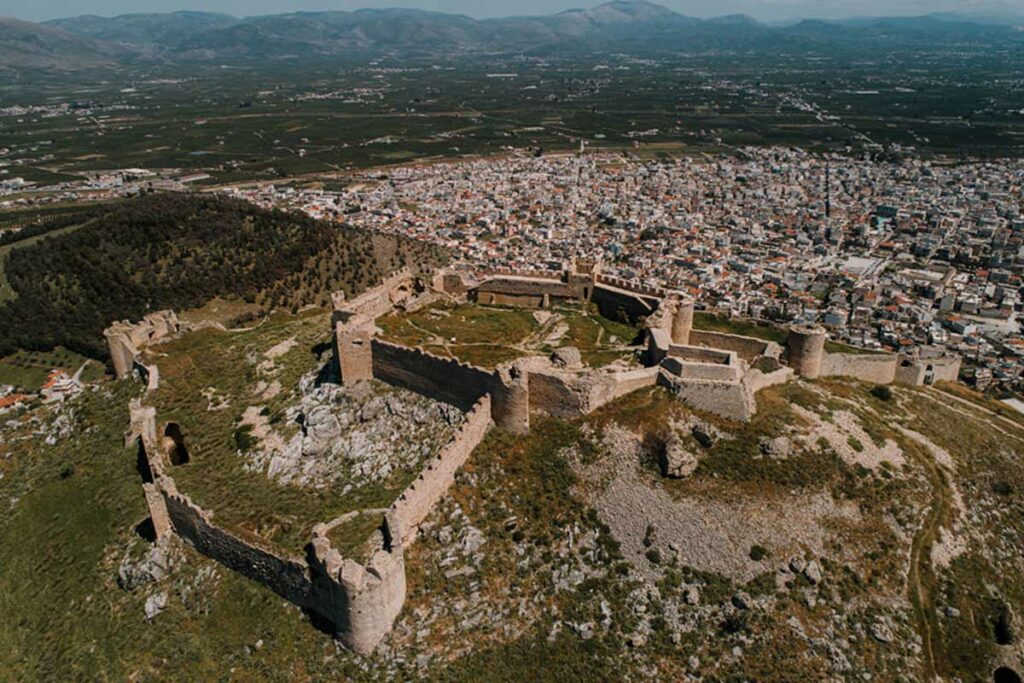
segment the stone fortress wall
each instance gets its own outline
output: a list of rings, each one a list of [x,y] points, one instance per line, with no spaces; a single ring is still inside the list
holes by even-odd
[[[694,303],[678,293],[601,275],[598,263],[578,261],[560,271],[436,271],[428,280],[404,269],[355,299],[335,295],[332,322],[342,384],[351,385],[374,378],[443,401],[466,411],[466,422],[453,438],[385,512],[380,532],[383,542],[366,564],[342,556],[332,545],[328,535],[351,515],[315,526],[308,559],[285,557],[215,526],[212,517],[179,491],[169,472],[171,443],[158,437],[155,409],[133,403],[129,439],[139,443],[145,466],[143,490],[158,537],[174,532],[197,550],[331,621],[341,642],[356,652],[369,653],[390,630],[405,601],[404,549],[416,539],[418,527],[453,484],[455,475],[493,426],[516,434],[529,432],[531,414],[540,413],[566,419],[583,416],[612,401],[646,387],[662,385],[690,407],[739,421],[749,420],[756,411],[756,392],[798,376],[808,378],[842,375],[879,383],[924,384],[957,377],[961,359],[946,357],[920,359],[890,354],[838,354],[825,352],[826,332],[816,327],[793,327],[786,345],[743,336],[693,330]],[[397,310],[414,310],[438,298],[543,308],[566,302],[596,305],[603,314],[644,324],[643,366],[585,369],[576,350],[558,350],[550,357],[523,358],[491,371],[425,351],[377,339],[376,319]],[[152,315],[137,326],[117,322],[106,334],[119,378],[130,375],[144,346],[175,334],[180,328],[172,312]]]

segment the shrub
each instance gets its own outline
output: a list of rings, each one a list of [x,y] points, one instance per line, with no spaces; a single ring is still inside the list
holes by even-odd
[[[749,555],[751,560],[759,562],[768,557],[770,552],[762,546],[755,544],[750,548]]]
[[[871,395],[880,400],[885,401],[891,400],[892,396],[892,391],[887,385],[877,385],[870,390]]]

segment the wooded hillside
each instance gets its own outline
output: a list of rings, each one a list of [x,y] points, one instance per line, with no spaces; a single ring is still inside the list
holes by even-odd
[[[114,319],[139,319],[148,312],[168,308],[180,310],[200,306],[214,297],[233,297],[271,308],[295,309],[307,304],[328,304],[330,292],[342,289],[350,293],[362,290],[400,266],[438,263],[443,257],[442,251],[429,245],[338,226],[293,213],[258,209],[245,201],[202,195],[150,195],[122,204],[76,228],[11,251],[2,267],[17,297],[0,306],[0,357],[18,349],[47,350],[60,345],[98,359],[107,357],[102,331]]]

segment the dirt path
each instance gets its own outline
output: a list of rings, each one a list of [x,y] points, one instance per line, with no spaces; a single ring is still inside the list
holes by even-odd
[[[925,393],[931,400],[941,402],[939,398],[931,395],[932,392],[940,394],[943,399],[951,399],[969,408],[974,409],[991,417],[1014,429],[1017,433],[1008,432],[999,427],[994,427],[1003,434],[1019,440],[1024,440],[1018,434],[1022,429],[1020,424],[985,407],[944,391],[940,389],[932,388],[930,392]]]
[[[945,655],[942,651],[941,633],[935,611],[935,594],[937,583],[932,563],[932,549],[939,536],[939,532],[942,527],[950,528],[954,503],[953,491],[945,471],[938,463],[935,455],[924,439],[918,439],[908,430],[900,430],[928,451],[929,457],[913,450],[913,458],[925,469],[932,488],[932,495],[927,514],[921,527],[913,538],[907,578],[908,593],[922,639],[922,649],[925,680],[933,681],[939,679],[939,673],[944,667]]]

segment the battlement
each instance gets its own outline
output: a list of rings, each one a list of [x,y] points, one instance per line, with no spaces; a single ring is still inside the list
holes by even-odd
[[[522,269],[500,268],[486,268],[477,272],[481,279],[500,277],[515,277],[529,279],[536,279],[556,281],[560,282],[564,280],[565,275],[563,271],[556,271],[548,269]]]
[[[603,274],[598,274],[595,279],[595,283],[606,285],[638,295],[662,299],[668,298],[672,292],[657,286],[644,284],[637,281]]]

